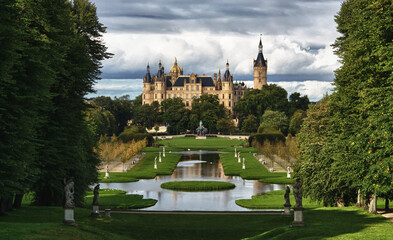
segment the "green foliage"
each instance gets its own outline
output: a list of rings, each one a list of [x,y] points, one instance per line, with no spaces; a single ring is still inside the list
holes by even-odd
[[[117,190],[111,189],[99,189],[99,205],[101,209],[110,209],[114,210],[127,209],[139,209],[154,206],[158,200],[150,199],[143,199],[143,195],[131,194],[126,194],[126,191]],[[93,191],[88,191],[84,199],[86,208],[91,208],[94,196]]]
[[[300,109],[299,109],[295,111],[290,120],[288,132],[293,135],[295,135],[300,131],[303,120],[306,116],[306,112]]]
[[[108,111],[102,109],[98,107],[91,107],[86,113],[86,121],[87,121],[90,128],[97,137],[102,136],[100,135],[110,136],[114,134],[115,133],[116,125],[116,120],[112,113]]]
[[[253,115],[251,114],[247,116],[247,117],[243,122],[242,127],[242,131],[245,132],[249,133],[253,133],[257,132],[257,130],[259,126],[259,123],[258,119]]]
[[[217,131],[222,132],[231,132],[235,130],[235,127],[232,119],[226,118],[221,118],[221,119],[217,121],[216,127]]]
[[[143,126],[149,129],[153,127],[155,123],[155,122],[159,122],[159,116],[156,114],[159,114],[159,112],[157,112],[155,107],[153,105],[145,104],[140,106],[136,107],[138,108],[133,108],[136,110],[134,116],[134,123],[138,125]]]
[[[308,106],[310,103],[308,96],[305,96],[301,97],[300,94],[301,93],[295,92],[289,96],[289,112],[288,116],[293,116],[293,115],[297,110],[301,110],[306,111],[308,108]]]
[[[258,133],[254,134],[251,134],[248,139],[249,145],[250,146],[252,146],[254,141],[258,142],[259,144],[263,145],[265,141],[269,141],[273,144],[280,142],[284,143],[285,141],[285,136],[275,127],[264,127],[260,126],[258,129]]]
[[[164,113],[163,114],[163,119],[165,123],[169,124],[167,131],[171,134],[178,134],[182,132],[186,132],[189,126],[189,124],[190,110],[186,109],[184,103],[183,103],[181,98],[170,98],[161,102],[161,108]]]
[[[243,146],[247,144],[244,140],[224,138],[222,137],[207,137],[207,139],[196,139],[193,137],[177,137],[172,139],[164,140],[158,140],[157,144],[166,146],[166,151],[180,151],[189,149],[198,150],[233,151],[235,146]],[[157,148],[151,148],[152,151],[157,151]],[[248,148],[249,151],[255,151],[251,148]],[[145,149],[145,151],[149,151],[149,149]]]
[[[276,126],[281,132],[285,134],[287,133],[288,125],[288,119],[286,115],[284,113],[275,111],[267,110],[266,110],[262,116],[261,118],[261,122],[260,126],[263,128]]]
[[[194,98],[192,104],[192,108],[190,118],[190,129],[196,129],[199,125],[199,121],[202,121],[204,126],[208,129],[209,133],[217,132],[217,121],[222,118],[228,118],[228,112],[223,105],[219,104],[219,101],[217,95],[203,94],[198,98]]]
[[[269,110],[281,112],[288,113],[288,100],[287,98],[288,94],[285,89],[274,84],[269,84],[264,86],[261,90],[256,89],[246,92],[243,98],[241,98],[233,108],[235,112],[239,115],[240,119],[245,119],[249,115],[262,116],[266,110]]]
[[[131,142],[132,140],[137,141],[144,140],[145,138],[148,142],[149,147],[150,146],[153,144],[154,140],[152,135],[146,132],[146,131],[143,127],[134,125],[127,128],[118,136],[118,139],[123,142]]]
[[[174,181],[172,182],[168,182],[161,184],[161,188],[174,190],[179,191],[211,191],[226,190],[235,188],[235,185],[231,183],[227,182],[211,181]]]
[[[102,96],[95,98],[91,101],[93,106],[97,106],[103,111],[109,111],[113,116],[115,120],[115,128],[116,126],[115,132],[117,135],[121,133],[128,124],[128,122],[133,116],[133,106],[130,100],[128,95],[126,95],[119,98],[115,97],[114,101],[109,97]],[[113,134],[108,134],[111,135]]]
[[[240,199],[235,201],[237,205],[245,208],[254,209],[283,209],[285,201],[284,196],[286,190],[280,190],[278,191],[274,191],[268,192],[262,195],[255,195],[250,199]],[[303,207],[308,209],[309,208],[313,208],[322,207],[322,204],[314,203],[308,198],[303,198]],[[290,197],[290,202],[293,207],[296,203],[291,190]]]
[[[10,1],[3,2],[0,14],[1,25],[0,30],[2,34],[1,46],[6,48],[1,50],[1,56],[0,91],[1,143],[0,197],[10,199],[14,193],[20,194],[29,189],[33,190],[36,203],[42,205],[63,205],[63,179],[74,177],[75,185],[75,202],[80,205],[85,191],[96,179],[96,171],[99,161],[93,150],[96,139],[86,123],[84,114],[87,109],[84,99],[85,94],[93,91],[93,85],[100,75],[101,60],[110,57],[101,38],[105,28],[98,22],[95,6],[86,0],[70,1],[25,1]]]

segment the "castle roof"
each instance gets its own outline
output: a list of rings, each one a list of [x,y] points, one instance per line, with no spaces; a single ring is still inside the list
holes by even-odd
[[[212,78],[210,77],[212,76],[197,76],[196,81],[196,83],[201,83],[203,88],[204,87],[215,86]],[[190,77],[188,76],[182,76],[178,77],[174,85],[172,86],[180,87],[184,86],[184,83],[190,83]]]

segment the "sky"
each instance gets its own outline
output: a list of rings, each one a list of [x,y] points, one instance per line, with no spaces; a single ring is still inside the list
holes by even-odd
[[[262,33],[263,53],[268,62],[268,81],[291,89],[302,89],[302,94],[317,95],[316,100],[333,89],[331,83],[334,78],[334,70],[340,66],[331,46],[338,36],[334,17],[339,10],[342,1],[332,0],[222,0],[211,1],[205,0],[110,0],[92,0],[96,5],[99,19],[107,28],[107,33],[102,37],[110,53],[114,53],[113,58],[104,61],[101,76],[104,80],[96,85],[97,91],[101,93],[109,90],[125,90],[121,82],[114,79],[142,79],[146,71],[146,65],[150,63],[151,73],[157,73],[159,59],[168,73],[176,57],[185,74],[192,73],[212,75],[225,67],[227,60],[235,80],[245,81],[253,79],[252,61],[257,57],[259,40]],[[130,86],[134,89],[140,87]]]

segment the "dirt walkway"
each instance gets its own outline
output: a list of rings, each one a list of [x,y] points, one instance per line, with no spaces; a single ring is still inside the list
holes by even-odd
[[[108,165],[109,169],[109,172],[123,172],[123,163],[119,160],[121,159],[116,159],[116,160],[112,162]],[[143,159],[144,155],[140,154],[137,154],[124,164],[124,166],[127,170],[131,169],[136,163],[142,159]],[[99,170],[99,172],[105,172],[106,170],[106,163],[104,162],[100,165]],[[131,164],[134,162],[135,164]]]
[[[384,217],[388,219],[393,222],[393,212],[388,212],[380,210],[381,211],[377,211],[377,213],[382,215]]]
[[[264,160],[266,164],[263,165],[267,168],[266,169],[270,171],[270,168],[273,168],[274,172],[287,172],[286,170],[282,168],[279,164],[274,161],[273,161],[269,158],[263,155],[257,155],[256,157],[259,161],[259,159],[263,159],[263,162]]]

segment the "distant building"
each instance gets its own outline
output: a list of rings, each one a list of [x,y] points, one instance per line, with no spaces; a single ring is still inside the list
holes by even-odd
[[[227,109],[231,110],[238,100],[243,97],[246,91],[248,90],[244,83],[233,82],[233,77],[229,70],[229,62],[226,63],[226,70],[221,78],[221,70],[219,70],[217,75],[215,73],[213,78],[204,74],[200,75],[194,74],[183,75],[183,69],[178,66],[176,57],[174,64],[170,70],[169,74],[165,74],[164,69],[160,60],[158,73],[151,76],[149,64],[147,67],[147,72],[143,79],[143,85],[142,100],[143,104],[151,104],[155,101],[160,103],[166,99],[171,98],[182,98],[184,103],[187,108],[191,108],[193,98],[198,98],[203,94],[210,94],[218,96],[219,102],[224,105]],[[262,42],[260,39],[259,47],[259,51],[257,56],[257,60],[254,60],[254,89],[262,89],[262,86],[267,83],[267,60],[264,59],[262,51]]]

